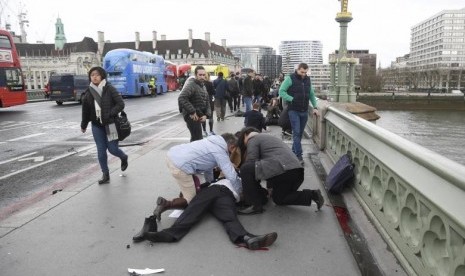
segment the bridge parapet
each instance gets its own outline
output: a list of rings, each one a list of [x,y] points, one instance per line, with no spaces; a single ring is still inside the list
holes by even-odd
[[[320,108],[322,117],[313,120],[313,134],[317,143],[335,161],[350,149],[356,166],[356,179],[353,191],[366,213],[372,220],[408,273],[412,275],[465,275],[465,167],[356,116],[347,112],[340,106],[322,103]]]

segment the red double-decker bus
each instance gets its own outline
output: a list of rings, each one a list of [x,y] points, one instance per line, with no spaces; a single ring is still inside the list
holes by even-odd
[[[0,107],[6,107],[23,104],[27,103],[27,97],[20,63],[20,59],[17,53],[17,51],[11,35],[7,30],[0,30]]]

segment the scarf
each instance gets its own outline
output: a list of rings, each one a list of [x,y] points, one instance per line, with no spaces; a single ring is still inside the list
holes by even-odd
[[[105,128],[108,140],[109,141],[117,140],[118,136],[115,124],[113,122],[112,124],[106,125],[105,124]],[[104,78],[99,84],[97,87],[94,83],[90,83],[90,87],[92,87],[102,98],[103,88],[106,84],[106,80]],[[95,99],[94,98],[94,103],[97,120],[102,124],[103,124],[101,116],[102,116],[101,106],[99,105]]]

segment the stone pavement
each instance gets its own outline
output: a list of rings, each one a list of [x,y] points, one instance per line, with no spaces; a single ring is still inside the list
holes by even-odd
[[[176,144],[188,142],[189,134],[180,116],[167,131],[157,133],[149,143],[130,154],[128,169],[123,176],[119,169],[120,162],[115,157],[110,158],[111,184],[99,186],[95,181],[101,176],[97,165],[73,179],[74,183],[61,191],[19,212],[0,222],[0,257],[1,275],[128,275],[127,268],[164,268],[166,275],[319,275],[348,276],[361,274],[332,208],[326,204],[320,212],[315,212],[317,206],[305,207],[290,207],[277,206],[270,202],[265,206],[266,210],[263,214],[251,216],[241,216],[240,220],[248,231],[259,235],[273,231],[278,232],[278,239],[268,250],[252,251],[237,247],[230,242],[221,224],[208,214],[181,242],[170,244],[153,244],[149,242],[133,243],[132,236],[141,228],[144,218],[152,213],[157,196],[175,197],[179,191],[165,164],[165,155],[168,148]],[[215,122],[214,131],[219,134],[226,131],[234,133],[242,127],[243,118],[229,117],[223,122]],[[302,188],[320,188],[325,193],[322,184],[308,158],[306,162],[305,179]],[[159,229],[170,226],[175,219],[167,217],[172,212],[164,212]],[[304,151],[313,151],[313,145],[309,139],[303,139]],[[270,134],[280,136],[280,127],[271,127]]]

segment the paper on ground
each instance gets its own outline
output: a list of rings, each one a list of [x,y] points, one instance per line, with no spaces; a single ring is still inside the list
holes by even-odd
[[[175,210],[168,216],[171,218],[177,218],[182,214],[184,210]]]
[[[131,273],[136,273],[138,275],[146,275],[158,273],[166,271],[163,269],[151,269],[147,268],[143,269],[134,269],[128,268],[128,272]]]

